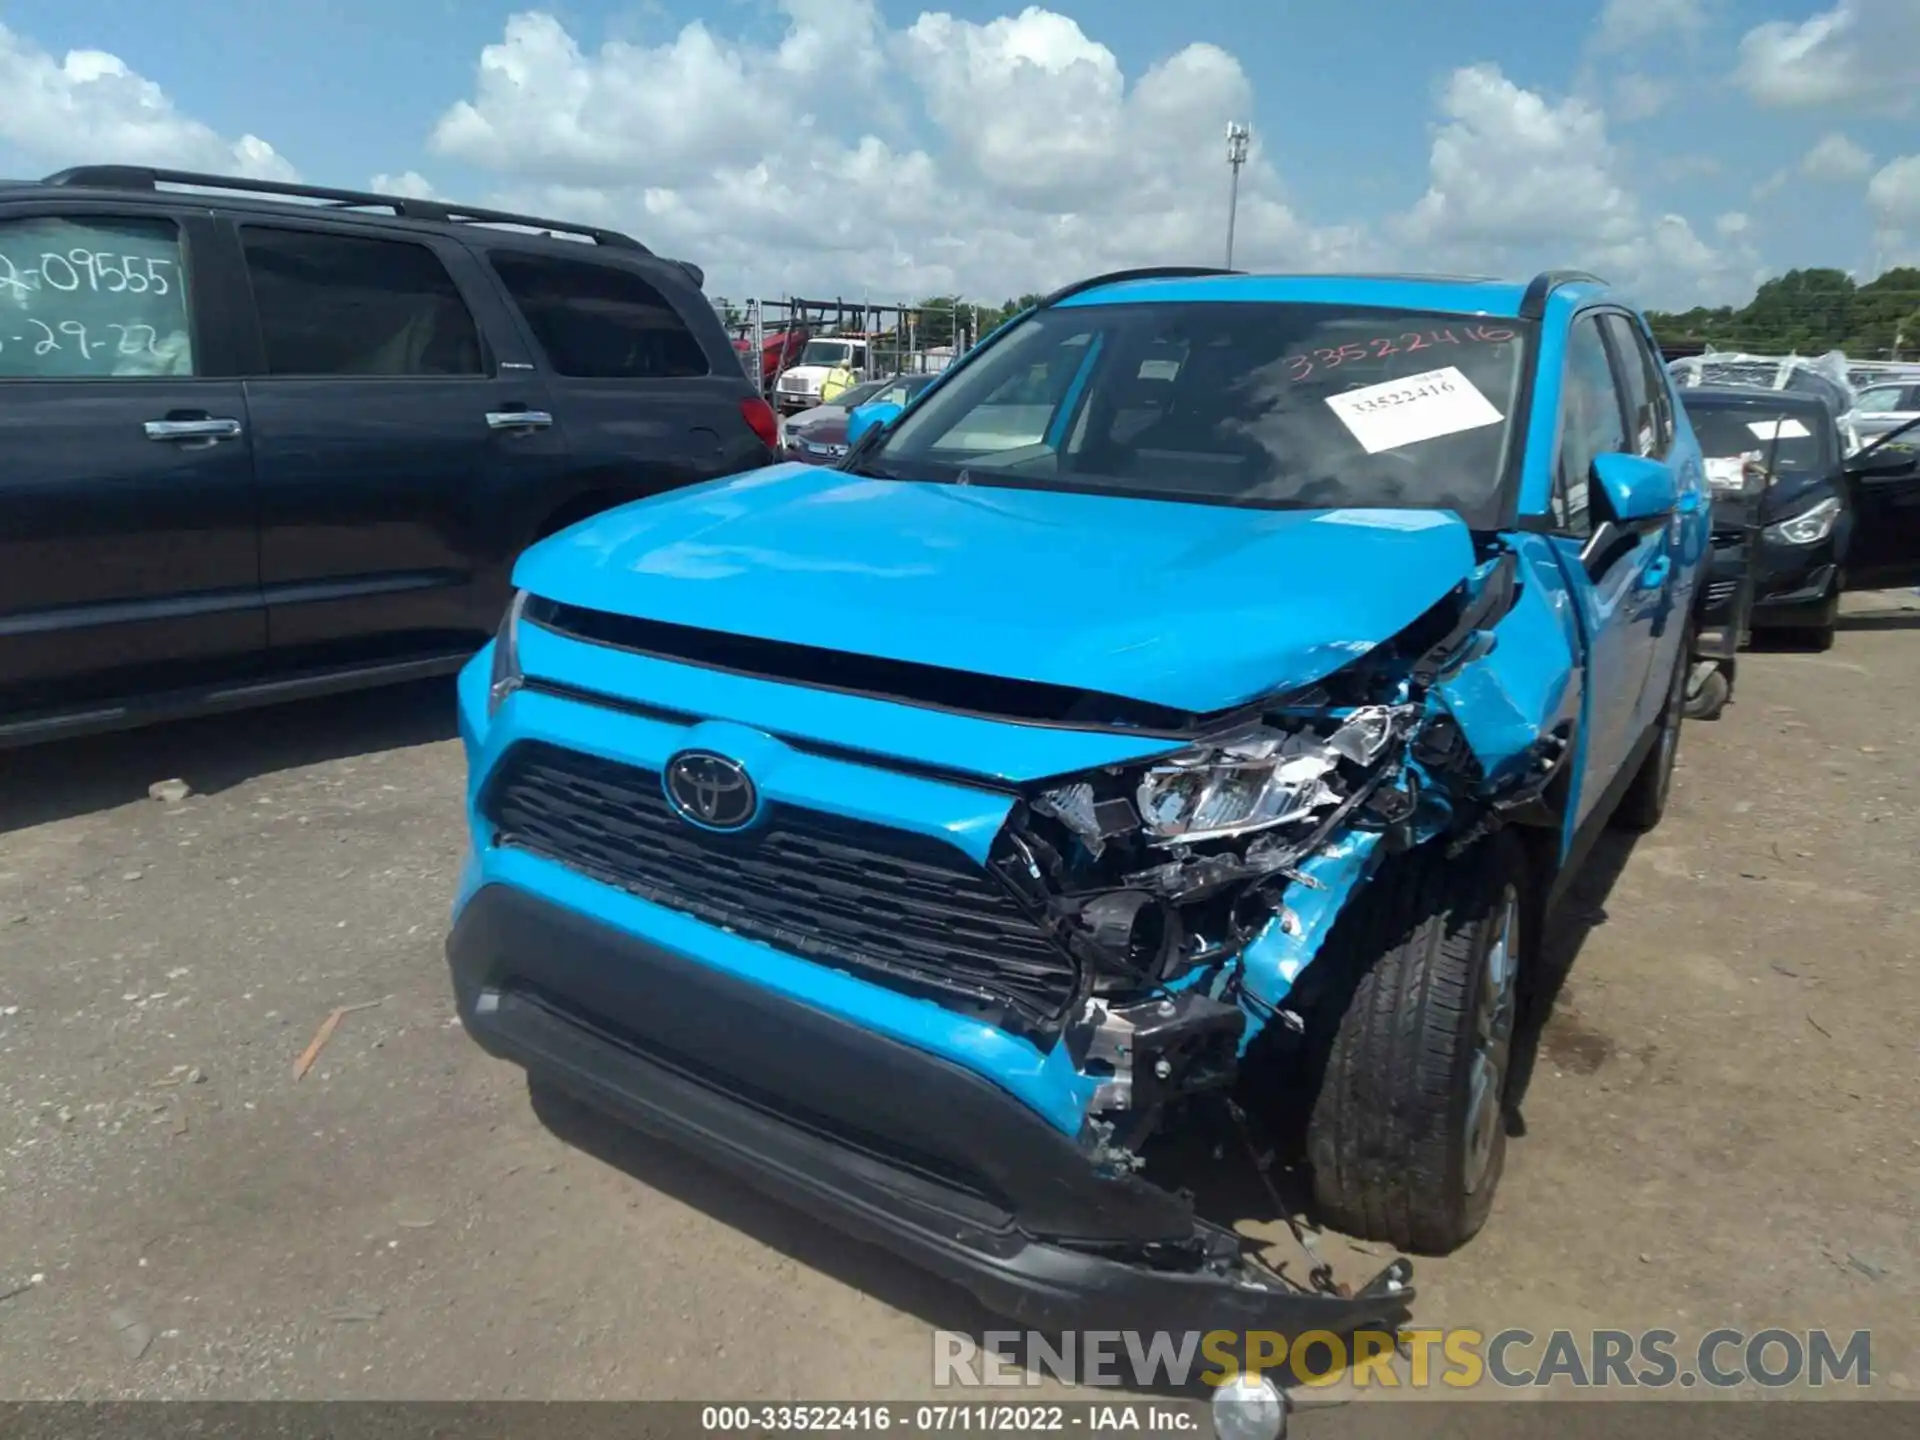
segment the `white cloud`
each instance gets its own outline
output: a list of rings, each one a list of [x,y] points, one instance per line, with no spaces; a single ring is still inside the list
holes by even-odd
[[[720,38],[700,22],[689,23],[670,43],[649,48],[615,41],[588,55],[551,13],[527,12],[509,18],[502,41],[481,52],[475,96],[452,105],[436,126],[430,142],[437,153],[518,178],[537,177],[543,183],[621,187],[660,187],[700,180],[716,166],[746,166],[820,127],[811,108],[825,104],[841,110],[878,71],[878,19],[871,0],[780,0],[792,23],[779,46],[760,49]]]
[[[1623,122],[1632,122],[1653,117],[1665,108],[1672,99],[1674,88],[1670,82],[1642,74],[1628,72],[1614,80],[1612,108],[1615,117]]]
[[[98,50],[72,50],[59,60],[0,23],[0,140],[32,162],[51,168],[80,163],[116,163],[190,169],[273,179],[296,179],[296,171],[269,143],[250,133],[228,141],[204,123],[181,114],[158,84],[141,76],[116,55]]]
[[[1686,35],[1697,34],[1706,23],[1706,0],[1608,0],[1602,10],[1595,33],[1596,42],[1602,49],[1616,50],[1638,45],[1674,33]]]
[[[1915,57],[1920,54],[1920,4],[1913,0],[1839,0],[1836,5],[1801,22],[1778,20],[1756,26],[1741,39],[1736,78],[1760,104],[1778,107],[1838,106],[1863,111],[1911,113],[1920,102],[1920,88],[1915,85]]]
[[[1801,161],[1801,169],[1806,175],[1820,180],[1855,181],[1865,178],[1872,169],[1874,159],[1869,152],[1841,132],[1832,132],[1824,136],[1810,148]]]
[[[1231,53],[1196,43],[1135,75],[1077,21],[1037,6],[981,23],[933,12],[890,30],[872,0],[777,0],[788,24],[779,40],[753,45],[694,23],[664,44],[582,47],[552,15],[521,13],[482,54],[473,95],[447,109],[431,136],[434,150],[497,176],[496,202],[634,230],[647,244],[699,260],[717,291],[860,295],[877,300],[956,291],[998,298],[1121,265],[1217,262],[1225,236],[1224,125],[1257,113],[1251,80]],[[1235,262],[1257,268],[1513,268],[1587,259],[1661,294],[1689,298],[1751,262],[1707,246],[1683,218],[1645,215],[1628,187],[1599,110],[1575,98],[1553,104],[1484,66],[1458,72],[1446,90],[1427,194],[1396,222],[1376,228],[1306,221],[1291,204],[1276,166],[1285,160],[1258,135],[1241,183]],[[1666,24],[1687,27],[1686,6],[1671,7]]]
[[[427,199],[439,198],[437,190],[431,182],[414,170],[409,170],[396,175],[383,172],[373,176],[369,183],[369,188],[372,192],[406,198]]]
[[[1251,86],[1236,60],[1215,46],[1193,45],[1130,80],[1111,51],[1070,19],[1036,7],[982,24],[930,13],[892,32],[871,0],[778,0],[788,27],[776,44],[753,46],[690,24],[666,45],[581,47],[552,15],[518,14],[481,57],[475,93],[443,114],[430,141],[435,151],[497,175],[503,202],[631,228],[648,244],[698,259],[719,288],[748,285],[766,294],[834,292],[880,299],[957,291],[998,297],[1129,264],[1218,261],[1225,238],[1224,124],[1252,114]],[[1291,209],[1258,141],[1242,179],[1236,262],[1313,268],[1378,261],[1382,253],[1352,226],[1309,227]]]
[[[1868,185],[1867,198],[1875,220],[1873,241],[1877,270],[1883,270],[1901,266],[1920,266],[1920,152],[1890,161],[1874,175]]]
[[[471,200],[630,230],[654,248],[698,261],[716,293],[840,295],[882,302],[956,291],[992,300],[1129,264],[1217,262],[1226,234],[1225,124],[1259,114],[1251,80],[1233,54],[1197,43],[1133,73],[1080,22],[1036,5],[981,22],[933,12],[892,28],[873,0],[773,0],[785,28],[764,42],[695,22],[656,42],[583,45],[552,13],[516,13],[478,57],[470,93],[450,100],[427,139],[432,153],[486,176]],[[1552,264],[1585,263],[1637,288],[1650,303],[1688,303],[1721,292],[1755,265],[1750,229],[1697,232],[1686,218],[1645,208],[1599,107],[1580,97],[1554,99],[1514,84],[1492,65],[1454,71],[1441,94],[1425,192],[1377,226],[1300,215],[1281,177],[1291,151],[1320,143],[1305,131],[1256,138],[1241,180],[1235,260],[1246,267],[1464,269],[1521,274]],[[114,56],[79,50],[59,62],[0,27],[0,142],[49,164],[101,158],[290,177],[288,162],[258,137],[223,138]],[[1647,36],[1694,29],[1695,3],[1614,4],[1608,34]],[[409,170],[373,176],[373,189],[438,199],[435,176]],[[1616,94],[1638,115],[1658,108],[1662,87],[1629,75]]]
[[[1729,253],[1702,241],[1685,218],[1671,213],[1650,218],[1623,179],[1624,163],[1612,143],[1600,108],[1576,96],[1555,102],[1510,80],[1494,65],[1478,65],[1454,71],[1441,97],[1442,122],[1432,140],[1429,189],[1395,227],[1406,244],[1421,256],[1420,269],[1436,258],[1445,265],[1515,273],[1550,263],[1585,265],[1621,284],[1636,288],[1649,303],[1697,303],[1741,290],[1754,261],[1743,235]]]
[[[1920,152],[1893,160],[1875,174],[1868,185],[1868,200],[1877,217],[1888,228],[1899,228],[1911,225],[1920,228]]]

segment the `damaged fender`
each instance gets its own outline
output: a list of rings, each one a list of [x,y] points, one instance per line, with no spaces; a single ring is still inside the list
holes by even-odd
[[[1530,552],[1521,544],[1489,553],[1450,597],[1402,635],[1371,647],[1339,676],[1275,702],[1255,722],[1194,750],[1115,775],[1056,786],[1034,799],[1022,867],[1045,882],[1068,939],[1106,979],[1080,1018],[1094,1033],[1082,1055],[1112,1064],[1135,1021],[1126,1008],[1159,985],[1165,993],[1196,992],[1241,1012],[1239,1055],[1276,1017],[1298,1030],[1304,1020],[1286,1010],[1288,998],[1343,912],[1389,854],[1440,837],[1458,851],[1508,822],[1544,825],[1564,835],[1564,796],[1553,790],[1576,741],[1583,697],[1579,642],[1566,585],[1549,554]],[[1122,1062],[1096,1095],[1093,1111],[1125,1109],[1138,1098]],[[1069,845],[1041,832],[1049,820],[1073,834]]]
[[[1241,964],[1241,989],[1249,1009],[1249,1022],[1242,1043],[1242,1053],[1269,1020],[1278,1013],[1300,974],[1311,963],[1348,901],[1372,873],[1380,856],[1380,832],[1349,832],[1299,868],[1308,883],[1292,884],[1282,896],[1282,909],[1247,947]]]
[[[1440,699],[1459,726],[1481,768],[1489,795],[1524,779],[1550,737],[1568,740],[1582,700],[1580,652],[1571,607],[1558,571],[1549,558],[1541,565],[1523,551],[1517,553],[1518,580],[1512,607],[1487,633],[1490,646],[1479,659],[1442,678],[1436,687]]]

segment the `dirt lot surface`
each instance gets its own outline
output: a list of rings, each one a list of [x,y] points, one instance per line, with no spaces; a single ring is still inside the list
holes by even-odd
[[[930,1328],[990,1324],[957,1292],[753,1196],[691,1162],[587,1124],[558,1137],[533,1115],[520,1074],[483,1056],[454,1023],[440,950],[460,852],[462,768],[444,685],[206,721],[0,756],[0,1397],[913,1397],[932,1388]],[[1420,1262],[1420,1323],[1509,1327],[1871,1327],[1876,1394],[1920,1388],[1920,922],[1920,596],[1863,596],[1831,653],[1747,656],[1735,703],[1719,722],[1687,727],[1669,820],[1635,847],[1610,843],[1558,923],[1551,948],[1571,968],[1540,1041],[1496,1213],[1481,1237],[1454,1257]],[[293,1067],[331,1010],[355,1005],[304,1076]],[[148,784],[179,776],[195,793],[180,804],[148,798]]]

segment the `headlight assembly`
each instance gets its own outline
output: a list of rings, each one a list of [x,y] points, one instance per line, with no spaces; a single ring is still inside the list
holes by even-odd
[[[528,599],[527,591],[519,590],[514,595],[504,615],[494,640],[488,695],[488,715],[493,715],[522,684],[517,645],[519,625]]]
[[[1099,799],[1091,783],[1077,782],[1048,791],[1038,799],[1037,808],[1058,818],[1096,850],[1135,822],[1151,845],[1187,844],[1247,835],[1302,820],[1341,800],[1334,775],[1343,759],[1364,769],[1378,759],[1393,734],[1393,712],[1383,705],[1350,711],[1327,735],[1252,723],[1139,770],[1130,797]]]
[[[1812,544],[1824,540],[1831,532],[1840,513],[1841,506],[1838,497],[1830,497],[1819,502],[1800,514],[1767,527],[1765,533],[1770,538],[1796,545]]]

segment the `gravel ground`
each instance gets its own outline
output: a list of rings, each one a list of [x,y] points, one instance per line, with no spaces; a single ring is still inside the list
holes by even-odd
[[[0,1378],[0,1397],[311,1398],[911,1397],[931,1392],[930,1328],[989,1324],[958,1292],[743,1191],[699,1165],[566,1115],[541,1124],[518,1073],[483,1056],[454,1023],[440,949],[460,851],[461,767],[446,686],[424,686],[0,755]],[[1687,727],[1670,818],[1636,846],[1607,845],[1551,937],[1566,978],[1541,1038],[1493,1221],[1462,1253],[1419,1265],[1423,1325],[1872,1328],[1877,1393],[1920,1388],[1920,1110],[1915,1097],[1920,746],[1920,598],[1860,596],[1834,651],[1746,656],[1735,703],[1719,722]],[[293,1067],[330,1012],[352,1005],[308,1074]],[[148,798],[149,784],[178,776],[194,793],[179,804]]]

